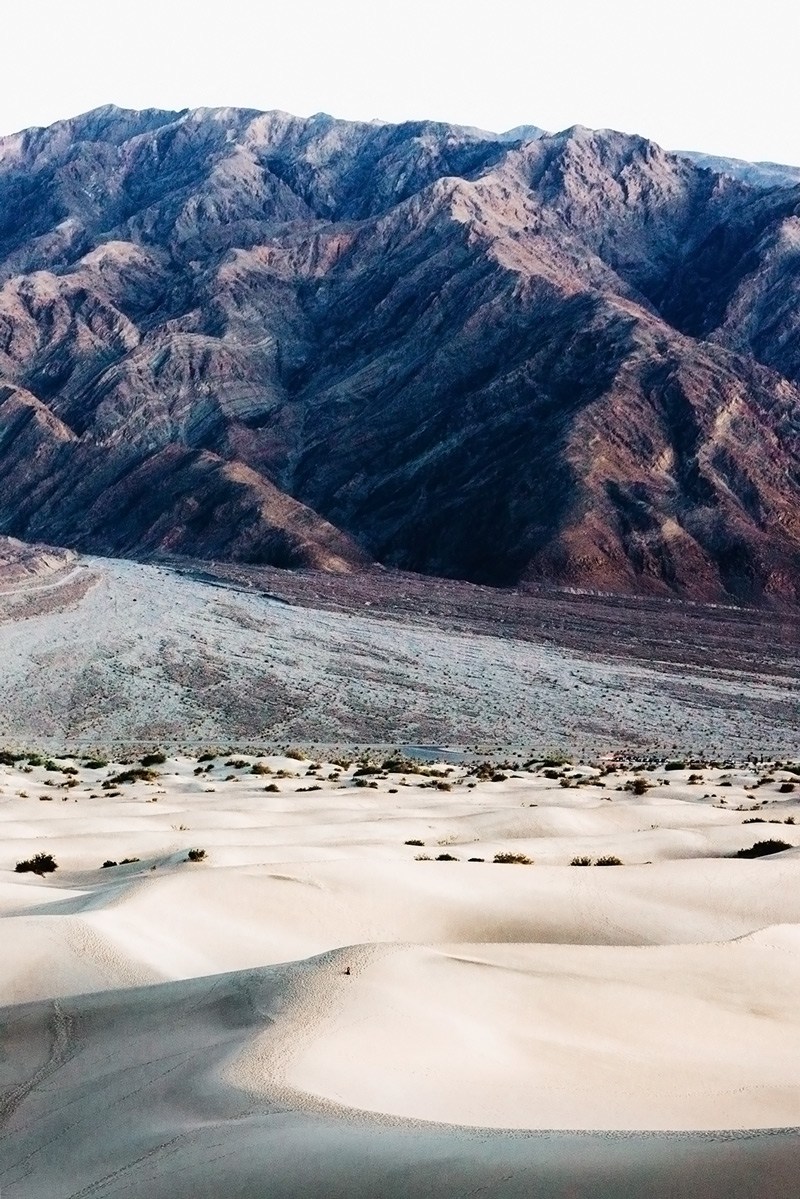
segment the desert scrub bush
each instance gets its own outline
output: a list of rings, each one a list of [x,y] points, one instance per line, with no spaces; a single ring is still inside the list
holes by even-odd
[[[614,855],[605,855],[595,860],[595,866],[620,866],[624,864],[621,859]]]
[[[628,781],[624,786],[624,790],[629,791],[636,795],[642,795],[646,793],[650,785],[646,780],[640,777]]]
[[[201,753],[197,759],[199,763],[210,762],[214,761],[217,755],[208,751]]]
[[[275,793],[280,791],[279,785],[272,783],[265,786],[263,790],[266,792],[271,792]]]
[[[266,763],[256,762],[251,766],[250,773],[263,776],[272,774],[272,769]]]
[[[577,856],[570,860],[570,865],[582,867],[591,865],[591,858],[587,856]]]
[[[27,762],[30,767],[35,767],[42,766],[44,761],[43,757],[37,753],[31,753],[27,755]]]
[[[109,859],[103,862],[101,868],[108,868],[115,867],[118,865],[117,861]]]
[[[83,764],[85,769],[97,770],[105,768],[109,765],[107,760],[100,758],[89,758]]]
[[[470,857],[467,862],[484,862],[485,860],[484,858],[480,857]]]
[[[205,860],[207,856],[207,853],[205,849],[197,848],[193,848],[188,851],[187,859],[186,860],[190,862],[199,862]]]
[[[532,859],[524,853],[506,851],[495,854],[493,860],[495,864],[533,864]]]
[[[672,760],[665,763],[664,769],[668,771],[681,770],[686,768],[686,762],[683,760]]]
[[[142,766],[147,767],[164,764],[167,760],[166,754],[160,750],[146,754],[139,759]]]
[[[408,758],[397,755],[385,759],[382,764],[382,770],[388,773],[411,774],[421,773],[419,764]]]
[[[744,820],[742,823],[745,824],[765,823],[765,819],[761,817],[752,817]]]
[[[53,855],[47,853],[39,852],[31,858],[18,862],[15,867],[15,872],[22,873],[31,872],[41,876],[55,871],[58,867]]]
[[[752,847],[740,849],[735,855],[738,858],[755,858],[780,852],[792,848],[791,844],[779,839],[767,839],[755,843]]]
[[[543,767],[552,768],[560,768],[571,764],[571,759],[562,755],[550,755],[541,760],[541,764]]]
[[[428,861],[432,860],[429,854],[419,854],[415,856],[415,861]]]
[[[370,785],[368,779],[361,777],[355,777],[354,782],[355,786],[365,788]]]
[[[121,865],[127,864],[131,864],[136,863],[140,861],[140,857],[125,857],[120,862]]]
[[[780,793],[789,793],[795,790],[795,782],[786,781],[786,782],[781,783],[778,789]]]
[[[24,754],[9,750],[5,749],[0,750],[0,765],[13,766],[19,761],[24,760],[25,756]]]
[[[441,791],[448,792],[452,791],[452,785],[450,782],[442,781],[437,781],[435,785],[437,789]]]
[[[411,839],[404,842],[405,845],[419,847],[424,847],[424,841],[417,839]]]
[[[107,790],[115,786],[142,781],[155,781],[160,777],[158,772],[148,768],[140,767],[124,771],[103,781],[102,787]]]
[[[301,750],[297,748],[288,748],[285,753],[285,757],[298,761],[307,761],[307,755]]]
[[[249,763],[245,760],[241,758],[231,758],[225,762],[225,767],[232,767],[236,769],[244,769],[248,767]]]
[[[371,764],[364,764],[357,769],[354,773],[354,778],[378,775],[382,773],[382,768]]]
[[[333,758],[331,761],[331,765],[336,766],[343,770],[349,769],[352,764],[352,760],[345,758]]]
[[[459,859],[455,856],[448,853],[445,853],[437,855],[436,860],[439,861],[458,861]]]

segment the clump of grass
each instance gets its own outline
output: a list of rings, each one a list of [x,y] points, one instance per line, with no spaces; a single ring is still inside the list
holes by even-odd
[[[752,847],[740,849],[735,855],[738,858],[743,858],[747,859],[774,854],[792,848],[791,844],[779,839],[767,839],[755,843]]]
[[[436,860],[439,861],[458,861],[458,858],[448,853],[445,853],[437,855]]]
[[[136,863],[140,861],[140,857],[126,857],[121,860],[120,864],[131,864]]]
[[[256,762],[251,766],[250,773],[263,776],[272,774],[272,769],[268,764],[261,762]]]
[[[237,769],[245,769],[249,765],[246,760],[239,758],[232,759],[225,761],[225,766]]]
[[[417,839],[412,839],[405,841],[404,845],[419,847],[424,847],[424,841]]]
[[[419,854],[415,856],[415,861],[430,861],[431,859],[430,855],[426,854]]]
[[[587,856],[576,856],[570,861],[570,865],[582,867],[591,865],[591,858]]]
[[[200,862],[206,859],[207,853],[205,849],[197,848],[193,848],[188,851],[187,861],[194,862]]]
[[[15,867],[15,872],[20,873],[31,872],[41,876],[55,871],[58,867],[53,855],[47,853],[39,852],[29,859],[23,860],[17,863]]]
[[[605,855],[595,860],[595,866],[619,866],[624,864],[621,859],[614,855]]]
[[[533,864],[533,860],[530,857],[523,853],[505,851],[495,854],[493,860],[495,864],[525,864],[523,865]]]
[[[297,748],[291,748],[286,750],[285,757],[298,761],[307,761],[307,755],[301,750]]]

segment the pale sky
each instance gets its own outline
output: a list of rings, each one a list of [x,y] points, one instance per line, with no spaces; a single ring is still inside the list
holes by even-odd
[[[800,8],[796,0],[617,0],[484,0],[372,0],[294,0],[280,4],[272,0],[133,0],[2,0],[3,59],[0,86],[0,133],[49,122],[107,103],[136,108],[234,105],[261,109],[280,108],[304,116],[323,110],[341,118],[399,120],[432,118],[500,131],[519,124],[534,124],[555,131],[577,123],[645,134],[666,147],[800,164],[799,78]]]

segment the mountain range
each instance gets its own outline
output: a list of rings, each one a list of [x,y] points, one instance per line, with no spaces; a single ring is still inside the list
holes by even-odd
[[[534,582],[710,601],[797,603],[800,595],[800,183],[791,170],[669,153],[642,137],[576,127],[552,135],[528,126],[499,135],[429,121],[392,125],[236,109],[136,112],[111,107],[0,139],[0,534],[106,554],[144,558],[165,554],[345,571],[376,564],[502,586]]]

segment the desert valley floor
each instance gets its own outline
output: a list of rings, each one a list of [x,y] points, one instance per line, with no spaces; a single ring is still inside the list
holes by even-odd
[[[764,624],[781,654],[759,653],[751,636],[724,661],[657,660],[659,653],[603,655],[592,645],[490,635],[442,613],[368,614],[181,576],[172,569],[52,554],[17,563],[4,580],[0,867],[0,1186],[5,1199],[248,1199],[357,1196],[625,1197],[758,1197],[794,1195],[800,1162],[800,771],[791,637],[780,617]],[[445,741],[461,752],[390,748],[400,728],[421,742]],[[58,869],[44,875],[14,869],[37,853],[52,854]],[[736,855],[767,839],[784,847],[762,858]]]

